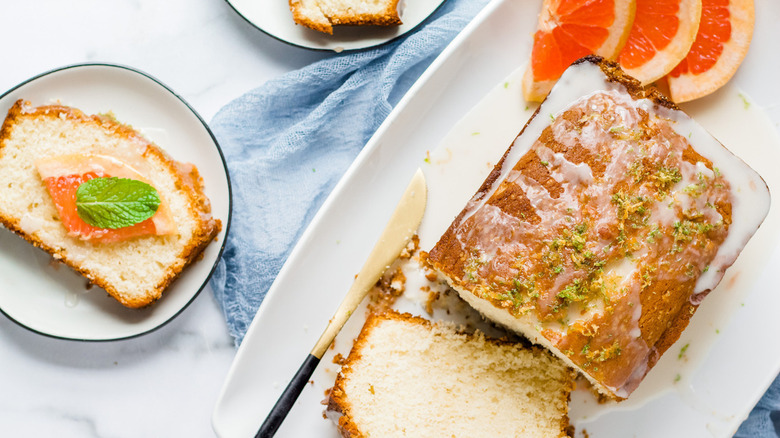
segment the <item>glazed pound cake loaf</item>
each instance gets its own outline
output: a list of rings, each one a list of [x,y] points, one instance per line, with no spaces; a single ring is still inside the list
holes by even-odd
[[[571,65],[474,196],[429,253],[427,261],[470,304],[487,317],[548,348],[588,378],[604,394],[619,400],[627,397],[686,326],[703,298],[714,288],[766,216],[771,198],[762,178],[653,88],[643,88],[614,64],[591,56]]]
[[[130,127],[122,124],[107,116],[89,116],[74,108],[58,105],[34,107],[20,100],[10,109],[0,131],[0,223],[82,274],[92,283],[101,287],[127,307],[143,307],[155,301],[188,264],[192,263],[215,237],[221,228],[221,222],[212,218],[210,204],[203,192],[203,183],[195,166],[176,162]]]
[[[343,436],[352,438],[417,437],[505,437],[552,438],[568,436],[568,401],[575,373],[559,360],[542,349],[514,343],[489,340],[479,333],[472,335],[460,333],[452,326],[432,323],[422,318],[391,312],[369,317],[331,391],[326,414],[336,422]]]

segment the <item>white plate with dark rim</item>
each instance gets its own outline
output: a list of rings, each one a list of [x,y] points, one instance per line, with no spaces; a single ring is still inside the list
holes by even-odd
[[[99,287],[88,287],[86,279],[68,268],[52,261],[51,257],[0,226],[0,311],[18,324],[35,332],[57,338],[86,341],[104,341],[130,338],[147,333],[167,323],[183,311],[206,285],[224,248],[225,236],[229,228],[231,207],[231,191],[226,164],[216,140],[205,122],[183,99],[153,77],[129,67],[109,64],[80,64],[53,70],[27,80],[0,96],[0,113],[4,116],[16,100],[23,99],[36,106],[58,102],[81,110],[88,114],[113,112],[119,121],[131,125],[171,155],[175,160],[195,164],[203,178],[206,194],[211,201],[213,216],[222,221],[222,229],[217,239],[206,248],[202,258],[186,269],[158,301],[143,309],[126,309]]]
[[[369,252],[414,170],[422,166],[429,184],[429,201],[420,231],[422,249],[427,249],[462,207],[533,111],[522,102],[518,78],[528,57],[540,1],[494,0],[464,29],[423,74],[376,132],[316,215],[285,264],[261,306],[240,347],[213,412],[212,424],[219,437],[245,437],[253,435],[319,336]],[[716,290],[704,301],[679,341],[671,347],[626,403],[599,405],[587,391],[576,390],[571,405],[571,419],[580,437],[586,429],[591,438],[683,436],[690,437],[730,437],[780,371],[780,351],[776,339],[780,329],[780,301],[775,278],[780,266],[780,203],[775,202],[766,220]],[[780,158],[780,111],[769,106],[780,101],[780,91],[772,76],[780,67],[773,45],[779,34],[773,23],[780,14],[780,4],[769,0],[756,0],[757,20],[751,50],[731,84],[715,94],[683,108],[764,177],[773,194],[780,194],[780,174],[775,170]],[[338,437],[336,427],[322,416],[324,391],[332,385],[338,367],[325,357],[279,430],[278,437]],[[330,352],[347,353],[363,321],[354,315]],[[512,123],[497,127],[485,104],[500,104]],[[460,180],[469,180],[473,188],[458,192]],[[467,163],[455,173],[446,161]],[[450,141],[464,148],[447,151]],[[744,141],[749,133],[756,133],[756,141]],[[758,101],[743,100],[741,90]],[[768,114],[756,109],[759,104],[767,105]]]
[[[330,35],[304,27],[295,23],[287,0],[226,0],[229,5],[242,17],[253,26],[267,34],[281,41],[304,48],[337,51],[364,49],[384,44],[413,30],[437,10],[445,0],[408,0],[403,8],[401,16],[403,24],[396,26],[334,26],[334,34]]]

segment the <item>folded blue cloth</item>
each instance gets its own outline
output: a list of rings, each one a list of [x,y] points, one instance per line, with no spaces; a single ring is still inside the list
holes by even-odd
[[[403,95],[429,64],[485,4],[487,0],[449,0],[416,31],[388,44],[373,49],[336,55],[275,79],[229,103],[217,113],[210,125],[222,148],[228,164],[233,192],[233,212],[231,228],[223,256],[210,283],[221,306],[231,334],[239,345],[263,298],[297,240],[331,190],[368,140]]]
[[[427,66],[484,5],[487,0],[448,0],[425,24],[411,34],[378,48],[336,55],[275,79],[231,102],[219,111],[210,125],[224,152],[230,172],[233,191],[233,217],[225,252],[210,282],[237,345],[241,342],[261,302],[295,243],[322,203],[358,153],[398,101]],[[738,437],[777,438],[770,413],[780,410],[780,379],[778,379],[737,433]]]
[[[740,427],[734,437],[737,438],[774,438],[780,436],[780,376],[778,376],[772,384],[765,394]]]

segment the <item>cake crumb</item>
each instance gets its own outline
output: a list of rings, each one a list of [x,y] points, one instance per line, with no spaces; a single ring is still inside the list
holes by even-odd
[[[396,267],[390,274],[386,273],[377,283],[373,289],[369,293],[369,303],[368,308],[371,313],[380,313],[390,309],[395,302],[405,291],[406,279],[405,275],[400,267]]]
[[[440,296],[440,292],[431,290],[427,285],[424,289],[428,289],[425,291],[428,292],[428,299],[426,300],[425,307],[426,312],[431,316],[433,315],[433,304]]]
[[[399,256],[400,259],[410,259],[419,249],[419,239],[418,235],[414,234],[406,246],[402,251]]]
[[[333,357],[332,362],[335,364],[342,365],[346,362],[346,358],[340,353],[338,353]]]
[[[328,406],[330,403],[331,396],[333,391],[333,387],[331,387],[324,390],[324,399],[320,400],[320,404],[324,406]],[[324,419],[328,420],[327,413],[327,408],[322,412],[323,418]]]

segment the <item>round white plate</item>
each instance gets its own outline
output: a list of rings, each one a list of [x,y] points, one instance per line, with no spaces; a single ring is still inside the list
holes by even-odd
[[[211,201],[213,217],[222,220],[222,229],[216,241],[211,243],[204,252],[203,258],[191,265],[157,302],[144,309],[127,309],[97,286],[89,288],[86,279],[65,266],[52,261],[51,257],[0,226],[0,311],[19,324],[38,333],[58,338],[91,341],[117,340],[145,334],[165,324],[179,314],[206,285],[222,252],[230,220],[231,192],[227,169],[221,150],[206,124],[187,103],[164,85],[150,76],[128,67],[102,64],[86,64],[70,66],[48,72],[28,80],[0,96],[0,114],[4,116],[16,100],[23,99],[36,106],[57,102],[80,109],[88,114],[113,112],[119,121],[131,125],[179,161],[192,163],[197,167],[204,181],[206,194]]]
[[[401,18],[404,24],[397,26],[334,26],[334,34],[330,35],[304,27],[295,23],[287,0],[227,0],[228,4],[241,16],[255,27],[273,37],[293,45],[311,49],[332,50],[337,52],[367,48],[385,43],[414,29],[434,12],[445,0],[401,0],[405,5],[402,9]]]

